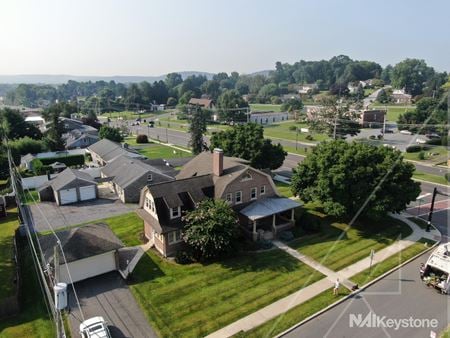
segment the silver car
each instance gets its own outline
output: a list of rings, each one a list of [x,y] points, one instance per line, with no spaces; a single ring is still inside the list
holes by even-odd
[[[111,338],[111,336],[104,318],[100,316],[95,317],[91,318],[84,321],[80,324],[80,333],[83,338]]]

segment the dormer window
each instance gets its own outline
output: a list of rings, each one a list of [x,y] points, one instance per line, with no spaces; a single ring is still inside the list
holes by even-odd
[[[181,207],[176,207],[174,208],[170,208],[170,218],[172,219],[177,218],[181,216]]]
[[[148,174],[147,177],[147,181],[150,182],[153,180],[152,174]]]

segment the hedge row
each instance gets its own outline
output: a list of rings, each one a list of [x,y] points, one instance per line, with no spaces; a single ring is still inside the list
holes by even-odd
[[[407,153],[411,153],[418,152],[431,149],[429,146],[425,145],[411,145],[407,147],[406,150]]]
[[[85,159],[84,155],[68,155],[70,156],[57,157],[45,158],[41,158],[40,161],[41,161],[43,165],[49,165],[55,162],[65,163],[64,164],[69,167],[71,166],[82,165],[85,163]]]

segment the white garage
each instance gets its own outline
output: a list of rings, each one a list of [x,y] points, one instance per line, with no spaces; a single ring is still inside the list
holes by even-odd
[[[67,168],[56,177],[50,181],[46,182],[46,184],[38,189],[39,195],[41,201],[54,199],[58,205],[65,205],[82,201],[96,199],[98,195],[97,184],[95,180],[87,173],[69,168]]]
[[[55,236],[51,235],[41,236],[39,239],[47,263],[52,265],[59,281],[70,284],[106,273],[118,270],[118,251],[123,247],[122,243],[113,233],[106,224],[100,223],[59,231],[58,230],[57,234],[61,241],[61,245],[67,260],[65,262],[61,252],[58,256],[59,262],[55,267],[54,256],[54,246],[57,245]]]
[[[80,200],[82,201],[96,199],[97,195],[97,189],[96,185],[91,185],[87,186],[82,186],[79,188],[80,196]]]
[[[60,190],[59,193],[59,204],[62,205],[73,203],[77,202],[77,192],[76,188],[71,188],[73,189],[68,189]],[[57,190],[56,192],[55,190],[55,194],[58,194]]]

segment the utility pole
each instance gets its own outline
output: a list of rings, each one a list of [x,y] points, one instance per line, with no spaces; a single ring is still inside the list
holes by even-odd
[[[298,130],[299,130],[297,126],[296,128],[296,151],[298,148]]]
[[[383,129],[383,139],[385,135],[386,125],[386,113],[384,114]]]
[[[333,139],[336,140],[337,124],[337,116],[336,114],[334,121],[334,128],[333,135]]]
[[[428,216],[426,232],[430,232],[431,228],[432,215],[433,215],[435,199],[437,193],[437,189],[438,188],[434,187],[433,192],[431,204],[430,209]]]

